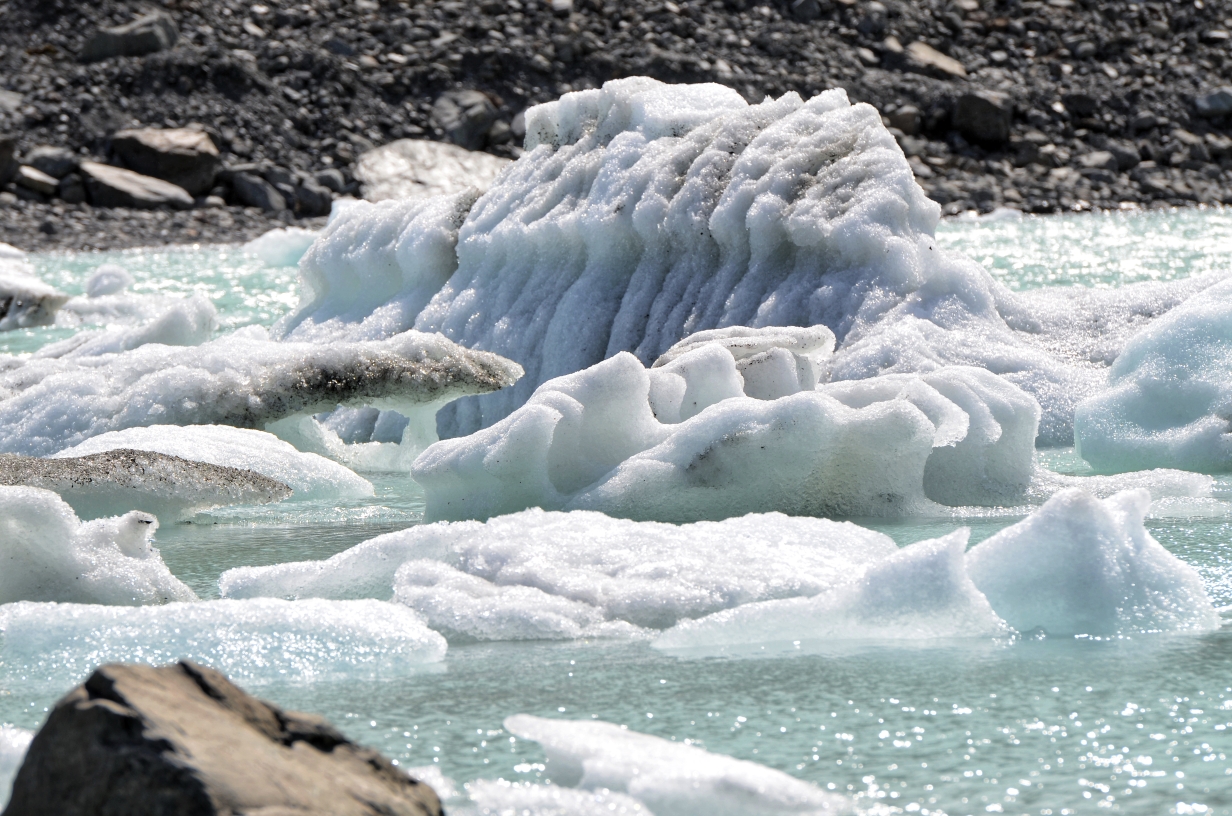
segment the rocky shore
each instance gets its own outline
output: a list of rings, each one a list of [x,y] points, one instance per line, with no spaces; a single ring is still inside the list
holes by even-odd
[[[950,213],[1008,207],[1038,213],[1232,203],[1232,54],[1232,2],[1115,3],[1092,0],[679,0],[571,0],[219,2],[164,0],[158,7],[112,0],[86,4],[62,0],[0,0],[0,135],[9,134],[19,163],[40,149],[63,148],[77,169],[51,180],[30,174],[8,182],[0,193],[0,240],[25,248],[106,248],[138,244],[242,239],[274,226],[321,216],[333,196],[357,193],[356,159],[374,147],[402,138],[445,141],[508,158],[517,157],[526,107],[616,77],[643,74],[671,82],[724,82],[754,101],[792,91],[808,96],[834,86],[878,107],[897,136],[925,190]],[[58,188],[86,162],[136,169],[117,133],[147,128],[199,130],[217,147],[217,177],[179,210],[117,208]]]

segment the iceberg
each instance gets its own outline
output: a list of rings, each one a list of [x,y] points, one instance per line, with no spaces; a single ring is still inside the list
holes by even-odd
[[[53,455],[52,460],[85,456],[124,449],[154,452],[187,460],[259,474],[290,488],[292,500],[332,499],[337,502],[374,496],[372,484],[345,467],[316,454],[300,452],[290,444],[267,432],[217,425],[168,426],[156,425],[110,432],[93,437],[73,447]]]
[[[151,425],[227,425],[244,428],[269,429],[281,420],[287,433],[296,431],[296,423],[340,404],[371,405],[421,417],[427,423],[440,405],[459,396],[501,388],[514,382],[522,370],[515,364],[489,353],[466,350],[440,336],[408,331],[383,341],[320,344],[271,342],[263,328],[250,327],[194,347],[180,348],[151,343],[122,353],[60,359],[33,359],[0,372],[0,451],[45,456],[107,432]]]
[[[48,459],[0,453],[0,485],[21,485],[53,491],[69,504],[80,518],[93,519],[139,509],[168,519],[185,520],[202,511],[224,506],[264,504],[283,500],[291,495],[292,489],[282,482],[252,471],[189,460],[160,453],[117,446],[94,453],[74,452],[63,458]]]
[[[0,605],[23,600],[116,605],[156,604],[196,599],[193,592],[169,572],[152,540],[158,521],[150,514],[133,511],[121,516],[82,523],[65,502],[50,491],[28,487],[0,487],[0,558],[5,566],[0,572]]]
[[[1134,335],[1117,357],[1108,374],[1107,388],[1079,403],[1075,416],[1075,441],[1079,454],[1099,472],[1112,473],[1158,467],[1176,468],[1207,473],[1232,472],[1232,305],[1232,280],[1209,288],[1179,305]]]
[[[34,732],[9,725],[0,725],[0,809],[6,805],[11,794],[12,783],[23,761],[28,748],[34,736]]]
[[[399,678],[443,660],[447,647],[443,638],[426,627],[412,611],[400,605],[368,600],[348,601],[255,599],[242,601],[221,600],[138,607],[125,607],[21,602],[0,606],[0,670],[7,686],[19,681],[67,688],[80,681],[98,665],[111,662],[136,662],[158,665],[186,658],[219,670],[237,683],[302,682]]]
[[[519,713],[504,720],[505,729],[516,737],[538,742],[546,752],[548,772],[556,785],[594,791],[609,791],[633,797],[658,816],[776,816],[851,813],[851,801],[767,766],[712,753],[686,742],[676,742],[633,731],[615,724],[592,720],[577,721],[549,719]]]
[[[622,621],[635,627],[666,628],[680,620],[759,600],[813,595],[847,581],[863,567],[897,551],[890,537],[844,522],[769,514],[682,525],[614,519],[595,512],[547,512],[537,509],[479,522],[437,523],[377,537],[323,561],[230,569],[218,579],[223,598],[278,597],[397,598],[422,613],[432,626],[461,639],[510,639],[574,637],[605,622]],[[637,634],[629,627],[607,627],[607,634]],[[485,604],[490,604],[494,615],[482,619]]]

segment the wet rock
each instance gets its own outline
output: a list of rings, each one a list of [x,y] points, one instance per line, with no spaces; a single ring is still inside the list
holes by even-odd
[[[160,668],[117,664],[103,666],[57,703],[33,741],[16,776],[6,816],[90,816],[113,813],[194,814],[200,816],[244,814],[318,816],[441,816],[439,799],[431,788],[410,778],[377,751],[354,744],[320,717],[287,711],[250,696],[212,669],[184,661]]]
[[[81,61],[89,63],[122,56],[140,56],[168,49],[176,43],[178,36],[176,26],[170,16],[162,12],[153,12],[123,26],[100,29],[85,42],[80,57]]]
[[[241,172],[231,175],[231,186],[234,198],[239,203],[245,206],[256,207],[266,212],[279,211],[287,209],[287,203],[286,199],[275,186],[259,176],[246,172]]]
[[[479,150],[485,146],[487,133],[498,117],[497,109],[488,96],[475,90],[449,91],[438,98],[432,108],[432,123],[443,131],[446,140],[467,150]]]
[[[24,188],[46,196],[53,195],[56,191],[59,182],[54,178],[39,170],[27,165],[20,165],[14,177],[15,183]]]
[[[112,139],[112,149],[125,166],[142,174],[167,181],[185,189],[192,195],[203,195],[213,186],[220,163],[219,151],[208,134],[199,130],[187,128],[167,129],[144,128],[119,131]]]
[[[78,163],[78,157],[74,152],[63,147],[47,145],[40,145],[28,151],[24,156],[24,163],[56,179],[61,179],[76,170]]]
[[[1195,109],[1200,116],[1211,118],[1222,117],[1232,113],[1232,87],[1226,86],[1213,91],[1195,97]]]
[[[972,141],[984,144],[1001,144],[1009,138],[1013,115],[1013,105],[1008,96],[1002,93],[982,90],[962,94],[957,100],[953,116],[954,127],[963,135]]]
[[[481,192],[486,191],[496,176],[511,162],[485,153],[469,151],[455,145],[421,140],[400,140],[361,155],[354,173],[361,183],[363,198],[372,201],[413,198],[456,193],[472,187]]]
[[[193,205],[193,197],[183,188],[163,180],[143,175],[126,169],[84,160],[80,165],[80,170],[90,202],[97,207],[126,207],[140,209],[155,209],[165,207],[176,209],[190,209]]]

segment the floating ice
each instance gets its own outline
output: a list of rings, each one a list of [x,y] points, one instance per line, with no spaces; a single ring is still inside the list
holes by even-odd
[[[1171,467],[1210,473],[1232,471],[1232,321],[1232,281],[1214,286],[1191,298],[1135,335],[1126,345],[1111,368],[1107,389],[1079,404],[1075,417],[1075,440],[1079,453],[1099,472],[1117,472],[1155,467]]]
[[[253,471],[221,466],[145,450],[133,450],[119,446],[94,453],[72,452],[68,458],[49,459],[0,453],[0,485],[21,485],[53,491],[69,504],[80,518],[91,519],[139,510],[167,519],[182,520],[204,511],[223,506],[264,504],[288,498],[293,491],[286,484]]]
[[[862,567],[897,552],[889,537],[845,522],[767,514],[680,526],[613,519],[598,513],[530,510],[481,522],[434,524],[377,537],[323,561],[228,569],[218,581],[223,597],[390,597],[396,584],[399,596],[447,628],[451,608],[466,625],[452,628],[473,638],[523,638],[536,627],[545,633],[581,630],[603,620],[619,620],[645,627],[666,628],[679,620],[758,600],[814,595],[847,580]],[[471,621],[485,597],[503,610],[501,625]],[[449,566],[447,570],[423,563],[424,558]],[[492,628],[480,632],[479,623]]]
[[[964,528],[941,538],[913,544],[868,567],[857,580],[811,598],[797,598],[753,604],[724,611],[699,620],[683,622],[659,637],[653,645],[667,650],[714,649],[750,643],[774,643],[856,639],[928,640],[942,638],[1004,636],[1013,633],[968,576],[963,558],[969,532]]]
[[[8,685],[17,680],[67,688],[80,681],[100,663],[135,662],[158,665],[186,658],[222,671],[239,684],[401,678],[423,666],[441,662],[447,649],[444,639],[424,626],[412,611],[400,605],[368,600],[348,601],[254,599],[245,601],[223,600],[127,608],[71,604],[17,603],[0,607],[0,674]]]
[[[106,433],[89,439],[74,447],[55,454],[55,458],[82,456],[120,449],[151,451],[199,462],[254,472],[291,487],[294,500],[331,499],[341,501],[372,497],[372,484],[345,467],[316,454],[300,452],[286,442],[266,432],[216,425],[172,426],[156,425]]]
[[[1151,501],[1146,490],[1127,491],[1101,501],[1076,488],[1056,494],[1028,518],[975,546],[967,556],[967,568],[974,582],[1008,623],[1023,633],[1040,629],[1052,635],[1088,634],[1096,637],[1156,631],[1202,631],[1217,628],[1220,622],[1197,572],[1159,544],[1142,525]]]
[[[132,275],[124,268],[116,264],[107,263],[99,266],[90,277],[86,283],[85,290],[87,297],[92,298],[117,294],[126,290],[135,282]]]
[[[0,331],[46,325],[55,321],[57,311],[68,301],[69,296],[59,292],[39,279],[23,253],[11,246],[0,243]]]
[[[250,327],[190,349],[149,344],[120,354],[53,360],[37,359],[0,373],[0,451],[47,455],[106,432],[150,425],[191,425],[214,424],[266,429],[283,419],[289,424],[342,403],[366,404],[430,417],[440,404],[458,396],[500,388],[513,382],[521,371],[516,365],[489,353],[468,351],[439,336],[410,331],[381,342],[336,343],[327,345],[271,342],[262,328]]]
[[[505,729],[519,738],[537,741],[546,752],[548,773],[555,784],[589,790],[608,790],[633,796],[657,816],[783,816],[790,814],[850,813],[852,804],[846,799],[767,766],[708,752],[692,745],[642,734],[608,722],[556,720],[521,714],[505,719]]]
[[[0,809],[6,805],[10,797],[12,782],[23,761],[28,748],[34,736],[34,732],[8,725],[0,725]]]
[[[191,298],[173,302],[161,313],[143,324],[129,328],[120,328],[95,332],[80,332],[69,338],[42,347],[33,355],[37,358],[70,358],[94,356],[124,352],[149,344],[159,344],[169,346],[196,346],[206,341],[217,327],[217,310],[205,296],[195,295]]]
[[[555,509],[589,509],[629,518],[684,522],[775,510],[797,515],[879,516],[931,512],[933,500],[956,506],[1021,502],[1031,482],[1039,405],[1020,389],[984,370],[952,366],[921,375],[891,375],[865,380],[815,385],[829,354],[830,330],[817,329],[729,329],[705,332],[683,340],[649,370],[623,352],[585,370],[544,383],[524,405],[497,424],[467,437],[435,443],[415,461],[411,473],[425,488],[430,519],[484,518],[533,506]]]
[[[519,816],[654,816],[648,808],[632,797],[606,789],[594,790],[581,790],[549,784],[501,781],[481,780],[467,784],[467,792],[473,805],[459,809],[455,806],[450,808],[450,813],[458,812],[466,816],[506,816],[513,813]]]
[[[299,263],[302,257],[318,236],[317,232],[297,227],[285,227],[271,230],[243,245],[243,251],[254,255],[267,266],[274,267],[294,266]]]
[[[150,514],[138,512],[82,523],[64,501],[50,491],[27,487],[0,487],[0,560],[5,566],[0,572],[0,604],[22,601],[51,601],[118,605],[153,604],[196,599],[192,591],[170,573],[151,541],[158,521]]]

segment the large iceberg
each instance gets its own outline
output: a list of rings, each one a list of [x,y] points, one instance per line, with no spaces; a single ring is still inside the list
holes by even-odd
[[[0,374],[0,451],[45,456],[104,433],[148,425],[190,425],[215,424],[267,430],[279,422],[292,434],[298,422],[341,404],[372,405],[430,419],[440,405],[459,396],[506,387],[522,373],[518,366],[493,354],[467,350],[438,335],[407,331],[384,341],[319,344],[270,341],[264,329],[253,326],[195,347],[182,348],[153,344],[114,354],[56,359],[33,359],[10,366]]]
[[[195,594],[169,571],[151,541],[158,522],[152,515],[133,511],[125,515],[82,523],[64,501],[50,491],[27,487],[0,487],[0,605],[22,600],[121,605],[155,604],[196,599]]]
[[[1207,289],[1201,296],[1189,299],[1132,337],[1111,367],[1107,389],[1079,404],[1075,418],[1075,439],[1079,454],[1100,472],[1119,472],[1154,467],[1172,467],[1209,473],[1232,472],[1232,318],[1232,280]]]

